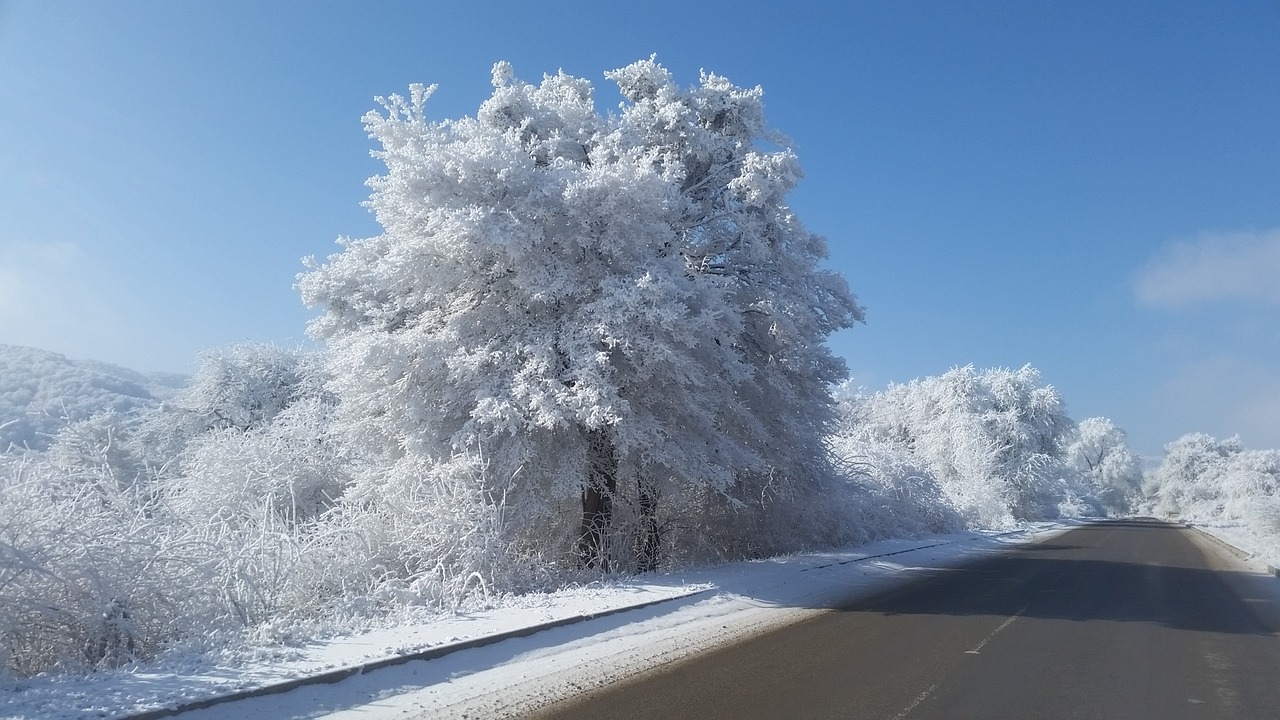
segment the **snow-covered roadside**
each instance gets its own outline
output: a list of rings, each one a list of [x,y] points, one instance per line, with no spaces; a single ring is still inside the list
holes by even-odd
[[[1280,536],[1273,532],[1261,531],[1257,528],[1238,522],[1189,520],[1187,524],[1225,543],[1242,552],[1261,567],[1268,567],[1278,574],[1275,568],[1280,568]]]
[[[5,717],[34,718],[120,717],[290,682],[328,672],[378,663],[392,657],[463,646],[484,638],[514,634],[530,628],[623,609],[627,612],[483,648],[462,651],[434,661],[416,661],[331,685],[313,686],[186,713],[183,717],[306,717],[354,707],[419,687],[418,695],[398,696],[395,707],[421,702],[447,717],[478,701],[493,706],[483,714],[497,717],[506,709],[513,712],[579,691],[584,683],[599,684],[705,649],[727,638],[790,621],[849,593],[874,589],[919,569],[952,564],[1027,538],[1026,532],[1001,536],[983,533],[888,541],[853,549],[748,562],[520,598],[501,608],[417,625],[404,625],[298,648],[286,648],[276,657],[240,666],[164,672],[142,671],[85,678],[52,678],[29,681],[20,692],[3,692]],[[584,664],[595,668],[591,678],[579,671]]]
[[[845,550],[790,556],[645,577],[515,599],[501,608],[415,625],[402,625],[283,651],[280,656],[239,666],[166,671],[142,670],[83,678],[37,678],[0,693],[0,717],[60,720],[123,717],[198,703],[213,697],[241,694],[318,675],[385,664],[388,660],[434,650],[444,656],[429,660],[413,660],[327,684],[314,684],[181,713],[188,720],[254,717],[404,717],[509,716],[702,651],[725,641],[794,621],[851,596],[868,593],[926,570],[948,567],[1020,543],[1060,532],[1069,526],[1042,524],[1012,533],[974,532],[909,540],[891,540]],[[474,647],[494,636],[509,639]],[[530,635],[531,628],[553,626]]]

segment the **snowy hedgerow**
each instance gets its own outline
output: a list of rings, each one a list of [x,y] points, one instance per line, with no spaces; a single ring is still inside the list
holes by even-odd
[[[213,550],[182,526],[169,522],[155,497],[136,485],[121,485],[109,465],[59,467],[36,455],[0,455],[0,608],[0,675],[24,676],[51,670],[78,670],[117,665],[150,657],[179,638],[206,635],[221,628],[224,604],[219,596]]]
[[[1061,396],[1050,386],[1042,385],[1039,373],[1029,365],[1017,370],[995,369],[980,372],[970,366],[953,369],[940,376],[898,384],[871,395],[846,394],[842,404],[845,415],[837,441],[844,437],[869,446],[885,445],[903,450],[926,468],[952,506],[971,526],[998,527],[1017,521],[1058,515],[1058,505],[1078,495],[1075,473],[1062,459],[1066,444],[1074,434],[1074,424],[1067,415]]]
[[[858,428],[845,425],[830,438],[830,451],[848,485],[834,496],[845,499],[843,513],[856,521],[866,540],[888,537],[899,537],[958,531],[965,526],[964,518],[958,513],[925,461],[898,444],[875,439]]]
[[[324,390],[324,373],[315,355],[263,346],[241,346],[205,355],[193,385],[161,407],[128,414],[107,410],[62,426],[45,452],[0,453],[0,605],[7,610],[0,622],[4,673],[20,676],[52,669],[89,669],[147,658],[176,643],[205,639],[223,632],[368,610],[386,573],[369,560],[375,555],[361,527],[344,526],[336,511],[356,466],[350,448],[334,430],[334,397]]]
[[[191,385],[165,406],[141,422],[148,454],[165,462],[155,481],[174,522],[191,527],[199,538],[220,550],[216,570],[225,601],[236,620],[250,625],[312,615],[343,606],[376,586],[375,571],[367,566],[368,544],[358,531],[349,531],[329,517],[341,502],[358,464],[357,455],[333,422],[336,399],[326,388],[327,377],[321,354],[250,343],[203,353]]]
[[[649,59],[607,74],[626,98],[617,114],[596,112],[591,82],[560,73],[534,85],[517,80],[505,62],[493,68],[494,92],[473,117],[433,122],[424,107],[434,88],[413,86],[408,97],[390,96],[364,122],[388,171],[372,180],[370,205],[384,232],[373,238],[341,241],[343,250],[298,278],[304,302],[323,311],[309,330],[329,344],[341,419],[352,440],[388,464],[427,468],[468,455],[487,470],[471,477],[479,497],[505,501],[504,535],[514,547],[525,537],[542,537],[542,552],[597,567],[648,569],[670,545],[704,533],[695,523],[667,522],[682,503],[712,502],[750,509],[763,497],[805,497],[830,476],[821,444],[833,412],[828,387],[846,372],[822,341],[863,316],[841,277],[818,267],[826,252],[823,240],[807,231],[784,202],[801,171],[787,143],[765,128],[760,89],[744,89],[708,72],[694,88],[679,88],[664,67]],[[432,493],[431,470],[421,471],[421,493]],[[426,557],[410,574],[431,568]]]
[[[1237,437],[1221,440],[1202,433],[1191,433],[1167,445],[1162,463],[1146,479],[1143,490],[1154,513],[1164,516],[1179,516],[1203,520],[1243,520],[1250,524],[1270,527],[1271,532],[1280,532],[1280,499],[1276,496],[1280,485],[1280,450],[1251,451],[1244,448]]]

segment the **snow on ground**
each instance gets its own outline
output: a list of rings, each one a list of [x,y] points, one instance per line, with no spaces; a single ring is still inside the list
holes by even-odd
[[[1280,535],[1270,528],[1263,529],[1236,521],[1204,521],[1197,520],[1186,523],[1240,550],[1260,563],[1276,568],[1280,568]]]
[[[18,689],[0,690],[0,717],[75,720],[146,715],[219,697],[252,695],[264,689],[346,669],[352,674],[339,682],[303,685],[289,691],[253,696],[180,713],[184,720],[238,720],[242,718],[381,718],[510,717],[604,684],[678,660],[725,642],[799,620],[849,597],[865,595],[930,570],[950,567],[1014,545],[1044,538],[1065,530],[1069,525],[1041,524],[1010,533],[979,532],[886,541],[860,547],[651,575],[513,599],[498,608],[417,624],[401,625],[262,654],[260,659],[234,666],[204,667],[197,663],[171,663],[168,670],[145,668],[86,677],[44,677],[22,682]],[[423,651],[441,655],[430,660],[411,660],[374,670],[370,667]]]

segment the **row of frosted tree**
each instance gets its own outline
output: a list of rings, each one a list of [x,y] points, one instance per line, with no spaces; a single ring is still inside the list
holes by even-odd
[[[863,312],[841,277],[820,268],[826,245],[794,216],[784,200],[801,175],[787,140],[765,128],[760,89],[742,89],[711,73],[684,89],[651,59],[608,74],[622,93],[617,111],[599,114],[590,82],[558,73],[535,85],[518,81],[505,63],[494,67],[494,92],[473,117],[433,123],[426,118],[427,87],[388,98],[364,122],[388,171],[372,180],[370,206],[384,232],[375,238],[341,241],[341,251],[298,277],[303,300],[319,311],[310,331],[324,346],[316,352],[245,345],[205,354],[188,387],[162,405],[130,412],[105,412],[65,425],[44,451],[15,449],[0,456],[0,669],[10,679],[53,669],[82,669],[324,632],[335,623],[420,607],[444,610],[601,577],[973,527],[1006,527],[1041,518],[1126,512],[1146,498],[1181,503],[1167,487],[1143,489],[1141,469],[1119,430],[1102,418],[1073,423],[1060,396],[1033,368],[981,371],[968,367],[869,394],[841,385],[846,368],[824,344],[831,333],[861,321]]]
[[[0,634],[10,678],[49,670],[111,666],[168,652],[211,650],[235,641],[265,642],[319,632],[331,624],[419,607],[448,611],[515,593],[547,590],[600,576],[767,555],[889,537],[1017,525],[1025,520],[1126,511],[1140,497],[1141,473],[1120,432],[1104,419],[1071,423],[1058,396],[1032,369],[977,371],[970,367],[866,395],[841,386],[832,426],[799,479],[780,464],[769,478],[717,487],[657,476],[647,499],[639,482],[619,482],[607,491],[608,516],[589,515],[587,453],[546,458],[568,476],[558,484],[531,485],[518,470],[499,477],[482,449],[386,459],[350,437],[328,354],[249,345],[204,354],[189,387],[163,405],[125,415],[111,410],[65,425],[45,450],[0,454],[0,606]],[[609,562],[583,553],[590,542]]]

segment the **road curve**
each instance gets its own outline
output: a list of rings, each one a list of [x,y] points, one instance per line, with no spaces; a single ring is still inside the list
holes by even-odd
[[[1280,580],[1247,575],[1192,530],[1151,520],[1104,521],[961,568],[944,571],[814,618],[553,706],[530,717],[538,720],[726,718],[926,720],[1087,718],[1240,719],[1280,718],[1280,651],[1275,594],[1257,583]]]

